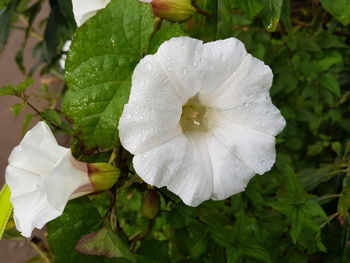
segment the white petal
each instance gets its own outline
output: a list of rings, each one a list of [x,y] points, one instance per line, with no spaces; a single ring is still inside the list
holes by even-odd
[[[247,54],[246,50],[243,43],[239,40],[235,38],[227,38],[229,39],[214,41],[216,42],[210,42],[203,45],[203,51],[202,56],[203,62],[203,85],[200,91],[200,94],[206,94],[211,92],[222,85],[237,69],[240,65]]]
[[[182,102],[183,104],[192,97],[200,90],[202,83],[202,70],[204,62],[201,58],[202,48],[202,41],[186,37],[179,37],[177,38],[173,38],[165,42],[159,47],[158,51],[155,55],[156,58],[162,66],[174,88],[178,91],[178,93],[182,98]],[[158,72],[156,70],[152,73]]]
[[[47,199],[50,206],[54,207],[57,211],[63,212],[65,206],[72,195],[76,190],[83,186],[90,185],[90,182],[86,171],[82,171],[77,169],[73,166],[71,161],[73,157],[69,151],[69,154],[65,155],[55,166],[47,177],[43,178],[44,182],[45,189],[47,193]]]
[[[203,136],[202,134],[194,134],[188,137],[188,146],[182,163],[175,175],[167,186],[168,189],[178,195],[182,199],[184,203],[190,206],[197,206],[203,202],[210,199],[213,191],[213,170],[209,152],[212,150],[208,148],[207,141],[207,136]]]
[[[57,161],[71,150],[60,146],[59,146],[50,129],[44,122],[39,122],[36,126],[26,133],[19,146],[15,147],[11,154],[9,158],[9,162],[11,166],[20,168],[27,171],[38,174],[42,175],[46,175],[50,171]]]
[[[61,215],[61,211],[57,211],[48,203],[43,179],[39,176],[36,175],[11,166],[8,166],[6,170],[6,181],[11,190],[11,199],[14,209],[14,217],[17,229],[26,237],[30,237],[33,230],[35,227],[41,229],[47,222],[52,220]]]
[[[109,0],[72,0],[73,10],[73,12],[78,28],[90,18],[94,16],[98,10],[102,9],[107,6],[107,4],[111,1]]]
[[[9,164],[6,170],[6,182],[9,186],[11,191],[11,199],[14,209],[14,216],[17,228],[24,236],[29,237],[34,228],[41,228],[48,222],[61,215],[66,204],[73,192],[82,186],[90,183],[86,172],[75,168],[70,162],[71,154],[70,149],[65,148],[58,145],[49,127],[43,122],[39,122],[34,128],[27,133],[19,145],[13,151],[9,159]]]
[[[167,76],[154,56],[147,56],[138,64],[134,72],[132,80],[132,86],[129,103],[124,106],[124,110],[119,123],[119,136],[124,147],[129,151],[134,154],[146,151],[150,149],[151,145],[155,146],[165,142],[181,132],[178,126],[182,110],[182,106],[179,97],[169,81]],[[158,74],[153,74],[150,70],[154,70]]]
[[[177,137],[172,140],[149,151],[135,156],[133,162],[135,170],[142,179],[149,184],[159,187],[167,186],[168,189],[176,194],[182,199],[185,204],[192,206],[197,206],[204,201],[210,199],[213,186],[210,163],[208,159],[208,150],[205,143],[205,138],[199,135],[188,138],[181,136]]]
[[[212,111],[212,119],[215,120],[215,125],[213,122],[213,130],[210,131],[221,143],[227,147],[231,153],[247,167],[248,167],[256,173],[263,174],[271,169],[275,161],[276,154],[275,149],[275,137],[235,123],[223,117],[220,111]]]
[[[208,140],[208,148],[210,149],[210,153],[211,163],[213,171],[213,184],[212,199],[217,200],[222,200],[227,198],[233,195],[245,190],[246,186],[251,178],[255,175],[255,172],[243,164],[234,154],[233,149],[228,146],[220,141],[214,136]]]
[[[210,107],[222,110],[227,118],[239,124],[243,125],[270,135],[276,135],[282,131],[285,125],[285,121],[280,112],[272,103],[269,93],[272,82],[273,75],[270,68],[261,61],[248,54],[237,70],[233,73],[229,79],[213,92],[204,96],[200,96],[202,103]]]
[[[184,159],[188,145],[188,139],[184,136],[178,136],[173,138],[167,142],[161,145],[141,154],[136,155],[133,160],[133,164],[136,171],[139,176],[146,182],[151,185],[154,185],[158,187],[163,187],[169,184],[172,178],[178,170]]]

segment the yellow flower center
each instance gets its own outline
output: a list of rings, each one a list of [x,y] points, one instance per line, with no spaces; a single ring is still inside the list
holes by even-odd
[[[208,124],[206,117],[206,113],[207,109],[202,105],[198,99],[198,98],[195,97],[191,99],[182,107],[182,113],[181,117],[180,122],[182,129],[182,131],[186,134],[194,132],[204,132],[208,130],[207,124]]]

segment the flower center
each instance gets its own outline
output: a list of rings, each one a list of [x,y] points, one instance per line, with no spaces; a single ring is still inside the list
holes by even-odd
[[[199,132],[197,131],[204,132],[208,130],[206,117],[205,116],[207,109],[200,102],[197,97],[195,97],[191,99],[182,107],[182,113],[180,121],[181,126],[184,133]]]

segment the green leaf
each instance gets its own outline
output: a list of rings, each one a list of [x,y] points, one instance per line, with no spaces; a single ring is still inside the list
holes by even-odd
[[[334,94],[338,96],[342,95],[341,94],[341,90],[339,84],[337,80],[333,75],[328,74],[321,77],[320,82],[321,86],[327,89],[333,93]]]
[[[29,113],[25,115],[22,126],[22,136],[24,136],[28,130],[30,123],[33,117],[34,116],[30,113]]]
[[[45,60],[50,63],[61,51],[62,48],[67,39],[71,37],[75,30],[76,26],[74,18],[72,11],[72,0],[61,0],[59,1],[50,1],[51,12],[48,18],[47,23],[44,34],[44,48]]]
[[[11,113],[15,116],[17,116],[21,113],[23,104],[21,103],[17,104],[15,104],[10,107]]]
[[[101,10],[91,19],[78,29],[73,39],[72,46],[67,58],[65,79],[69,89],[64,99],[63,106],[63,111],[67,118],[73,122],[74,128],[79,135],[85,149],[102,148],[113,148],[118,140],[118,133],[117,126],[125,103],[127,103],[131,85],[131,76],[136,65],[142,57],[148,44],[153,28],[153,20],[149,6],[140,4],[138,0],[119,0],[111,2],[106,8]]]
[[[262,11],[263,23],[266,29],[271,32],[276,30],[280,17],[283,0],[264,0],[264,3],[265,7]]]
[[[70,201],[67,205],[62,216],[58,217],[56,220],[52,221],[48,224],[48,241],[56,263],[78,263],[82,262],[87,263],[102,263],[104,258],[90,256],[81,254],[74,250],[76,243],[85,235],[89,234],[97,228],[101,222],[101,218],[98,212],[90,200],[86,197]]]
[[[11,95],[16,96],[16,93],[13,87],[14,86],[8,85],[10,86],[7,86],[0,88],[0,96],[2,96]]]
[[[7,184],[5,184],[0,193],[0,241],[11,215],[13,207],[12,208],[12,203],[10,202],[10,198],[11,194],[10,190]]]
[[[234,5],[244,11],[247,17],[251,19],[259,13],[264,7],[264,0],[234,0]]]
[[[48,109],[41,113],[41,117],[45,120],[55,125],[60,126],[61,126],[62,122],[62,121],[57,111],[53,109]]]
[[[181,28],[179,24],[172,24],[169,26],[163,27],[158,31],[157,32],[152,39],[149,46],[148,51],[149,54],[153,54],[156,53],[160,45],[167,40],[168,40],[174,37],[186,36],[187,34],[184,33]]]
[[[350,0],[321,0],[321,3],[323,7],[339,21],[344,25],[348,25],[350,22]]]
[[[262,261],[267,263],[271,263],[272,261],[268,253],[264,247],[258,245],[250,244],[244,246],[243,251],[244,254],[251,257]]]
[[[16,10],[17,5],[19,4],[19,0],[13,0],[11,3],[4,8],[0,10],[0,51],[2,48],[2,46],[6,44],[9,34],[12,16],[13,16]]]
[[[84,254],[100,256],[104,256],[110,258],[126,258],[133,262],[136,260],[134,256],[129,249],[122,240],[117,234],[117,233],[108,227],[105,227],[97,231],[87,235],[80,239],[77,244],[76,249],[80,252]]]

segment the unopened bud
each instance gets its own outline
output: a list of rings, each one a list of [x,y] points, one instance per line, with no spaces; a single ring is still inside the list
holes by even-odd
[[[143,199],[142,203],[142,207],[145,218],[146,217],[150,219],[154,219],[157,215],[159,211],[160,203],[160,198],[158,194],[155,190],[149,190],[148,192]]]
[[[94,163],[90,164],[87,164],[88,174],[91,183],[95,190],[96,191],[100,191],[107,190],[110,188],[118,181],[120,173],[120,170],[111,165],[107,163]]]
[[[152,7],[154,15],[168,20],[176,22],[180,22],[185,20],[187,19],[196,12],[196,8],[191,4],[191,0],[139,0],[142,2],[146,3],[150,3]]]

